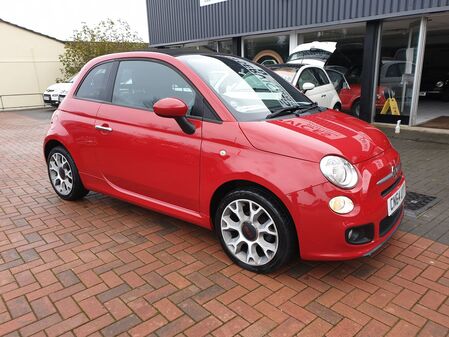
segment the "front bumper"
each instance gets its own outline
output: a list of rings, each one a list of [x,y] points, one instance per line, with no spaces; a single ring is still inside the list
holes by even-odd
[[[295,209],[293,216],[297,229],[301,258],[308,260],[343,260],[352,259],[373,254],[389,239],[399,226],[403,218],[404,213],[403,204],[392,214],[388,217],[387,200],[406,182],[402,172],[380,184],[377,183],[391,171],[391,163],[400,161],[397,152],[392,149],[363,163],[356,165],[361,175],[358,186],[352,190],[342,190],[327,182],[289,195]],[[346,231],[351,228],[370,224],[374,225],[374,235],[372,240],[364,244],[349,244],[346,239]],[[340,215],[333,212],[328,206],[329,200],[338,195],[348,196],[355,204],[354,210],[348,214]]]
[[[57,93],[52,92],[50,93],[44,92],[43,95],[43,99],[44,103],[49,104],[58,104],[59,102],[59,94]]]

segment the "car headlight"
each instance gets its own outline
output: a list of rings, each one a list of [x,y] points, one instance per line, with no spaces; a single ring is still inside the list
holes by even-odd
[[[444,86],[444,82],[443,81],[439,81],[436,83],[436,87],[440,88]]]
[[[348,189],[352,188],[356,185],[358,181],[358,177],[357,172],[354,166],[345,159],[341,157],[331,155],[329,156],[325,156],[320,162],[320,169],[324,176],[332,183],[337,186],[341,188]]]

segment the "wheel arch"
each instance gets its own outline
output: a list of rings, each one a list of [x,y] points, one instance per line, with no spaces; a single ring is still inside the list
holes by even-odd
[[[58,146],[62,146],[65,149],[70,153],[70,152],[66,146],[63,143],[56,139],[50,139],[45,142],[44,149],[45,160],[47,160],[50,153],[52,149]]]
[[[217,188],[213,194],[210,203],[209,207],[209,211],[211,222],[212,228],[214,228],[214,219],[216,214],[216,210],[219,203],[222,198],[227,194],[233,190],[238,188],[242,189],[247,188],[256,188],[262,190],[269,195],[275,199],[283,208],[285,212],[289,217],[290,220],[293,225],[295,232],[297,232],[295,224],[293,218],[289,209],[284,201],[278,195],[268,188],[260,184],[253,181],[247,180],[232,180],[224,183]]]

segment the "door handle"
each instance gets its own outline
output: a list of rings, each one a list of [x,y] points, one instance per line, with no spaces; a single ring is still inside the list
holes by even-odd
[[[327,96],[328,95],[324,94],[321,96],[323,98]]]
[[[111,132],[113,131],[112,128],[108,127],[109,126],[95,125],[95,129],[103,131]]]

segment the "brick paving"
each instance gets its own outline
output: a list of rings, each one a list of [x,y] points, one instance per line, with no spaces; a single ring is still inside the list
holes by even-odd
[[[93,192],[84,200],[74,203],[64,202],[57,198],[49,184],[41,151],[41,143],[48,124],[48,118],[31,118],[29,114],[0,113],[0,336],[168,336],[324,336],[447,336],[449,332],[449,245],[399,230],[381,252],[374,257],[345,262],[317,263],[295,261],[278,273],[270,275],[258,275],[247,272],[232,264],[222,251],[216,238],[206,230]],[[436,227],[442,222],[449,226],[441,211],[438,215],[431,215]],[[418,144],[412,145],[430,156],[433,146]],[[412,159],[403,155],[405,168],[413,167]],[[427,183],[417,181],[417,192],[423,192]],[[419,219],[407,219],[406,223],[423,221]],[[409,188],[415,187],[409,179]]]

